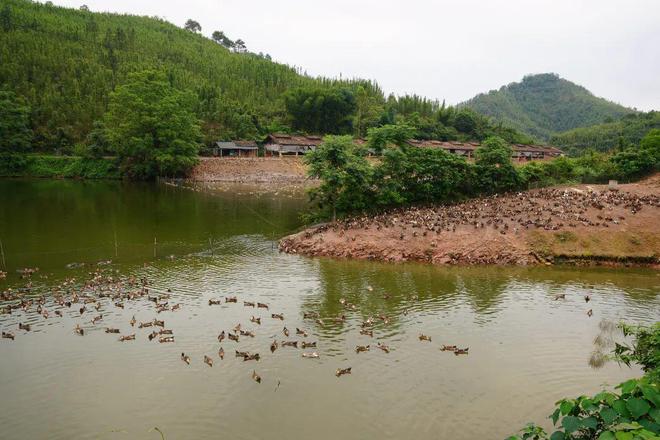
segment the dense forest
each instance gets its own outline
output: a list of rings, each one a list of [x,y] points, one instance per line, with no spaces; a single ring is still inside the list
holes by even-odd
[[[273,62],[268,55],[251,53],[243,39],[232,40],[220,30],[215,30],[209,39],[200,33],[202,24],[190,19],[182,29],[157,17],[90,12],[85,6],[78,10],[23,0],[4,0],[0,13],[0,88],[16,94],[21,106],[28,107],[33,151],[71,154],[80,151],[80,144],[88,144],[90,133],[101,124],[109,107],[112,93],[127,81],[131,73],[157,70],[164,73],[173,89],[192,94],[192,110],[200,122],[201,145],[209,145],[217,140],[237,138],[259,139],[270,131],[295,131],[322,134],[331,133],[364,136],[368,128],[395,122],[404,122],[418,129],[420,137],[439,139],[480,139],[496,134],[508,140],[522,142],[530,138],[466,109],[459,110],[415,96],[385,97],[378,85],[371,81],[357,79],[343,80],[310,77],[297,68]]]
[[[615,149],[621,150],[632,145],[638,145],[643,137],[652,129],[660,129],[660,113],[652,111],[647,113],[640,113],[628,114],[618,120],[586,127],[578,128],[554,135],[551,139],[551,144],[560,148],[570,155],[579,155],[590,148],[599,151],[607,151]]]
[[[595,96],[585,88],[561,78],[555,74],[526,75],[523,80],[477,96],[462,104],[480,113],[491,117],[532,136],[547,141],[556,133],[577,128],[611,121],[635,112],[633,110]]]

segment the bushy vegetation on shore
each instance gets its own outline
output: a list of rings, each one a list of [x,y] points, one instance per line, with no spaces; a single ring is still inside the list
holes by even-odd
[[[304,157],[309,167],[309,176],[321,181],[320,186],[311,190],[312,210],[309,220],[349,215],[354,213],[415,204],[446,203],[477,196],[566,183],[604,183],[611,179],[617,179],[625,182],[635,180],[660,169],[660,131],[650,131],[639,145],[613,154],[592,152],[577,158],[562,157],[551,161],[531,162],[521,166],[514,166],[511,160],[511,147],[500,137],[490,137],[476,150],[474,163],[440,149],[414,147],[407,144],[411,131],[410,126],[398,125],[370,129],[367,145],[356,144],[350,136],[328,136],[319,148]],[[368,149],[382,154],[373,161],[367,159]]]
[[[0,155],[0,177],[23,177],[101,179],[117,179],[122,177],[116,160],[107,158],[89,158],[77,156],[56,156],[34,155]]]
[[[630,345],[616,344],[612,359],[627,365],[636,364],[640,365],[645,373],[642,378],[629,380],[616,386],[614,391],[603,391],[593,396],[580,396],[576,398],[566,398],[559,400],[553,413],[549,416],[556,429],[549,437],[544,429],[534,424],[529,425],[507,440],[565,440],[574,439],[597,440],[660,440],[660,322],[650,327],[638,326],[620,325],[624,335],[632,337],[634,342]]]

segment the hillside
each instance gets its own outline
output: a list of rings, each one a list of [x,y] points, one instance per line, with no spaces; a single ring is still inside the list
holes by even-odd
[[[581,127],[554,135],[551,139],[552,144],[562,149],[569,154],[576,155],[587,149],[594,149],[598,151],[607,151],[617,147],[626,147],[632,145],[639,145],[641,139],[652,129],[660,129],[660,113],[651,111],[647,113],[629,114],[616,121],[585,127]]]
[[[284,116],[283,93],[292,88],[311,85],[326,86],[340,84],[351,88],[360,84],[376,99],[384,100],[376,84],[366,81],[339,81],[306,77],[296,69],[250,53],[235,53],[199,34],[185,30],[158,18],[106,13],[96,13],[21,0],[3,0],[0,14],[0,89],[4,87],[25,98],[32,110],[31,121],[35,134],[35,147],[42,150],[83,141],[94,121],[100,118],[106,110],[110,93],[116,85],[122,84],[130,72],[158,68],[165,70],[171,83],[178,89],[191,91],[198,98],[196,113],[203,122],[203,133],[212,139],[219,131],[227,136],[250,137],[265,126],[279,122]]]
[[[478,112],[492,117],[528,134],[547,141],[556,133],[581,127],[602,123],[610,119],[617,119],[635,111],[595,96],[585,88],[561,78],[555,74],[539,74],[524,77],[521,82],[516,82],[477,96],[462,104]]]

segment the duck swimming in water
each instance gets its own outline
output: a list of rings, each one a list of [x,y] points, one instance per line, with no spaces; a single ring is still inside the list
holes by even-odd
[[[240,330],[240,335],[244,336],[255,337],[254,333],[252,331],[244,330]]]
[[[148,335],[148,337],[149,341],[150,341],[159,336],[159,332],[155,331],[152,332],[152,333]]]
[[[261,318],[259,317],[260,318],[255,318],[253,315],[250,320],[250,321],[259,325],[261,324]]]
[[[219,357],[222,359],[224,359],[224,355],[225,353],[223,348],[221,347],[220,346],[218,353]]]
[[[237,297],[233,296],[235,297],[226,297],[225,300],[226,303],[237,303]]]
[[[440,350],[443,351],[451,351],[453,352],[457,350],[457,346],[455,345],[443,345]]]
[[[361,335],[364,335],[368,336],[373,337],[373,330],[361,329],[360,332]]]
[[[241,324],[240,323],[236,325],[233,329],[234,332],[236,333],[240,332],[241,328]]]
[[[244,301],[244,306],[247,307],[253,307],[253,308],[255,307],[255,303],[254,302]]]
[[[239,335],[234,334],[230,333],[227,334],[229,340],[236,341],[234,342],[239,342]]]
[[[343,376],[341,375],[351,374],[352,367],[347,367],[349,368],[341,368],[337,369],[335,375],[338,377]]]
[[[271,317],[275,319],[279,319],[283,321],[284,319],[283,314],[277,314],[273,313],[272,315],[271,313]]]
[[[115,328],[111,328],[107,327],[106,326],[105,333],[111,333],[116,334],[120,333],[119,329]]]
[[[15,336],[13,333],[9,332],[2,331],[2,338],[7,339],[15,340]]]
[[[298,341],[283,341],[281,344],[282,347],[288,346],[297,348],[298,346]]]
[[[313,319],[318,318],[318,313],[314,312],[304,312],[303,314],[303,318],[306,319]]]
[[[590,294],[589,296],[588,294],[584,296],[585,302],[587,302],[588,303],[591,299]]]
[[[204,354],[204,359],[203,357],[204,363],[205,363],[211,367],[213,366],[213,361],[209,356],[205,355]]]
[[[235,356],[238,357],[244,357],[250,354],[247,352],[235,350]]]
[[[243,360],[246,361],[254,360],[259,361],[260,357],[260,356],[258,353],[250,354],[249,353],[244,356],[243,355]]]
[[[165,325],[163,320],[158,320],[154,319],[153,321],[153,325],[155,326],[159,326],[159,327],[163,328]]]
[[[317,347],[317,343],[316,341],[312,342],[307,342],[303,341],[301,345],[301,346],[303,349],[308,348],[315,348]]]
[[[587,312],[587,314],[590,318],[593,314],[593,313],[592,309],[589,309]]]
[[[261,377],[257,374],[255,370],[253,370],[252,376],[253,380],[257,382],[257,383],[261,383]]]
[[[162,329],[157,333],[160,335],[173,335],[173,330],[169,329]]]
[[[564,299],[566,298],[566,294],[559,294],[555,295],[554,299],[555,301],[560,299]]]
[[[19,330],[31,331],[31,325],[29,324],[18,323],[20,324],[18,326]]]
[[[135,334],[133,334],[131,335],[121,336],[119,339],[120,342],[130,341],[135,340]]]
[[[455,355],[460,355],[464,354],[467,355],[469,350],[469,346],[468,348],[458,348],[453,351]]]
[[[84,329],[80,327],[81,326],[77,324],[75,328],[74,327],[74,332],[79,335],[82,336],[84,336]]]
[[[268,310],[269,308],[269,306],[267,304],[258,302],[257,305],[258,308],[263,308]]]
[[[225,331],[223,330],[218,336],[217,338],[220,343],[225,339]]]
[[[132,327],[134,327],[137,321],[136,320],[135,316],[133,315],[132,319],[129,322]]]
[[[423,334],[420,334],[419,336],[419,340],[422,341],[426,341],[431,342],[431,337]]]
[[[138,328],[143,329],[141,328],[151,327],[153,326],[153,322],[149,321],[150,322],[141,322],[138,327]]]
[[[163,337],[159,338],[159,343],[166,343],[175,342],[174,336],[169,336],[167,337]]]
[[[181,355],[181,360],[185,362],[186,364],[190,365],[190,362],[191,360],[189,356],[185,355],[186,354],[182,352]]]
[[[356,352],[357,353],[369,351],[370,347],[370,345],[362,346],[358,345],[355,350]]]
[[[377,347],[386,353],[390,353],[390,348],[387,346],[379,342],[377,345]]]
[[[305,358],[318,358],[320,357],[318,353],[316,352],[313,352],[309,353],[302,353],[302,357]]]
[[[277,341],[273,341],[270,346],[270,349],[271,353],[275,353],[273,352],[278,348],[278,344]]]
[[[208,304],[209,306],[216,305],[221,305],[222,303],[222,301],[221,300],[217,300],[209,299]]]
[[[302,335],[303,337],[307,337],[307,333],[303,330],[298,328],[296,328],[296,334],[298,335]]]
[[[283,329],[283,334],[287,337],[289,337],[289,331],[286,326]]]

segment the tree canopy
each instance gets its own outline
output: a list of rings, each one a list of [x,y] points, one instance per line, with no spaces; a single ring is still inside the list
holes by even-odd
[[[299,130],[310,133],[331,134],[347,134],[352,132],[352,118],[356,108],[355,97],[349,89],[341,87],[327,88],[312,86],[293,89],[285,94],[284,98],[285,106],[293,128]]]
[[[104,118],[110,147],[119,156],[123,172],[131,177],[141,179],[149,179],[159,176],[175,176],[184,174],[196,164],[199,142],[201,138],[199,123],[193,111],[193,100],[190,94],[175,90],[169,83],[165,74],[156,70],[130,74],[127,82],[119,87],[111,94],[109,108]]]

